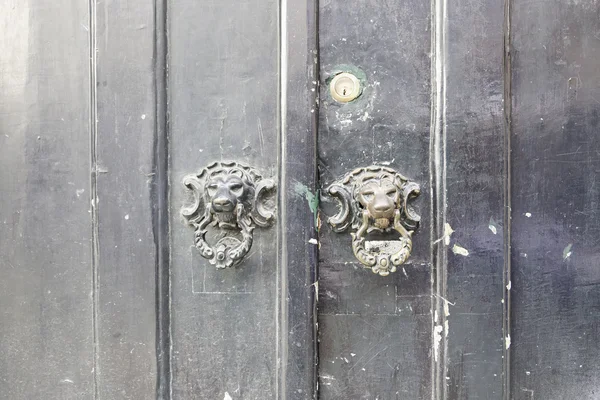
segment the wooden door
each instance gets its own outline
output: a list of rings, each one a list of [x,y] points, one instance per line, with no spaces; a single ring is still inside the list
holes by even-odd
[[[600,86],[600,6],[596,0],[530,2],[523,0],[293,1],[67,1],[8,0],[0,5],[0,150],[0,391],[6,399],[380,399],[517,399],[598,399],[600,376],[600,303],[598,186]],[[373,209],[378,195],[389,196],[394,213]],[[360,185],[375,184],[371,193]]]

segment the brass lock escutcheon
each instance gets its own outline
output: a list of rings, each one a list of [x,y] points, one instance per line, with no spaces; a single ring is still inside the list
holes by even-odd
[[[182,184],[193,194],[193,205],[182,208],[181,213],[186,223],[194,228],[194,242],[201,255],[218,268],[230,267],[239,264],[250,250],[253,242],[253,231],[256,226],[265,227],[270,226],[274,219],[275,202],[272,195],[275,189],[275,181],[263,177],[256,169],[236,162],[215,162],[205,167],[199,173],[185,176]],[[219,239],[212,246],[206,239],[209,228],[214,228]]]
[[[329,186],[328,193],[340,201],[339,213],[327,220],[334,232],[341,232],[351,229],[352,247],[354,255],[365,267],[382,276],[387,276],[408,259],[412,250],[412,233],[418,226],[421,217],[411,208],[409,202],[421,192],[418,184],[410,180],[392,168],[373,165],[367,167],[357,168]],[[400,234],[399,240],[367,240],[367,235],[372,233],[385,234],[394,232]]]

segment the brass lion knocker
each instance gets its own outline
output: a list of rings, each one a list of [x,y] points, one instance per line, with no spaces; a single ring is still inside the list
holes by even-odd
[[[335,232],[343,232],[349,228],[356,229],[351,233],[353,254],[365,267],[382,276],[387,276],[408,259],[412,250],[412,233],[418,226],[421,217],[409,206],[409,201],[420,194],[420,187],[393,169],[386,167],[373,165],[368,167],[358,168],[347,174],[328,188],[328,193],[338,199],[341,205],[339,213],[327,220]],[[380,245],[368,245],[367,235],[372,232],[384,233],[395,232],[400,234],[399,241],[379,241]]]
[[[274,203],[266,201],[266,195],[275,190],[275,184],[273,180],[263,178],[255,169],[236,162],[216,162],[206,166],[200,173],[184,176],[183,185],[192,192],[194,201],[192,205],[182,209],[181,213],[186,222],[194,228],[195,244],[201,255],[218,268],[230,267],[239,264],[250,250],[253,240],[253,231],[255,226],[266,227],[272,224],[274,217]],[[210,245],[205,238],[210,226],[234,234],[239,231],[241,239],[228,234],[217,241],[214,245]]]

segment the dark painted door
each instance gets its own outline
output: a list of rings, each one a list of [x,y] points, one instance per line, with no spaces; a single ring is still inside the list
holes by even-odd
[[[334,0],[275,1],[7,0],[0,5],[0,394],[5,399],[302,399],[591,400],[600,399],[600,187],[596,182],[600,169],[600,4],[595,0],[342,1]]]

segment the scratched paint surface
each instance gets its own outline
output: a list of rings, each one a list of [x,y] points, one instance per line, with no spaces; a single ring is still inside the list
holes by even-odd
[[[423,215],[424,222],[413,238],[413,253],[409,262],[392,275],[384,278],[362,268],[352,253],[349,234],[334,234],[324,222],[320,231],[319,298],[319,375],[320,399],[420,399],[431,395],[431,315],[429,251],[429,154],[430,92],[430,60],[428,56],[430,43],[430,4],[418,1],[398,2],[375,1],[355,2],[349,8],[347,1],[321,1],[320,13],[321,84],[319,138],[320,177],[323,188],[352,169],[377,163],[395,168],[421,185],[424,193],[417,202]],[[331,99],[327,83],[333,74],[343,69],[360,74],[364,86],[362,95],[355,101],[341,105]],[[322,194],[322,216],[335,212],[335,203]]]

